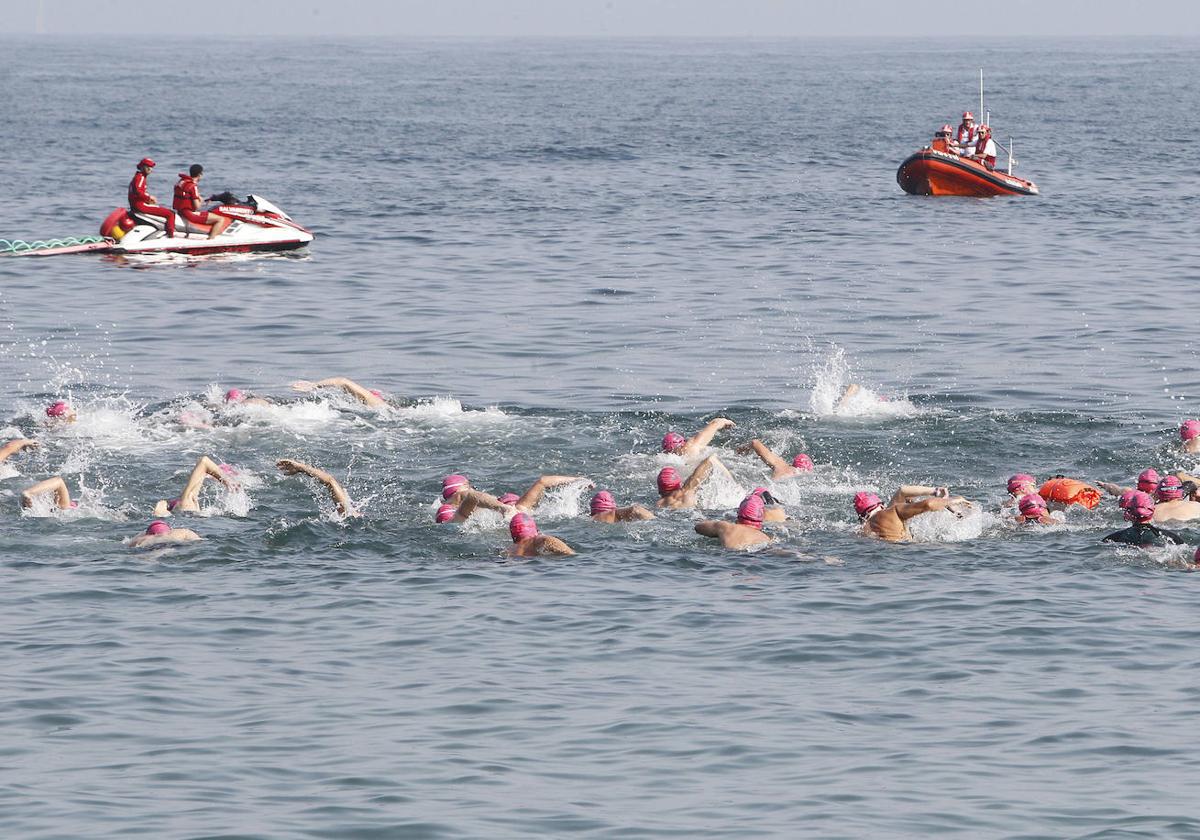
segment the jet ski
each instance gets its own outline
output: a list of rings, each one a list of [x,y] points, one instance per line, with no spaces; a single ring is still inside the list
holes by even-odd
[[[107,247],[98,249],[108,253],[125,254],[168,253],[205,254],[228,252],[257,252],[290,250],[302,247],[313,241],[314,234],[296,223],[284,211],[264,198],[251,194],[243,201],[224,193],[216,206],[208,208],[207,212],[223,216],[232,221],[220,235],[210,239],[208,226],[194,225],[176,214],[174,237],[166,236],[164,219],[125,208],[114,209],[101,225],[99,234],[112,242]]]

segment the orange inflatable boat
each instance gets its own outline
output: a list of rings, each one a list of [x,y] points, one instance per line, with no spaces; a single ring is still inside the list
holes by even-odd
[[[1004,195],[1039,195],[1036,184],[1001,171],[988,169],[983,163],[957,155],[936,140],[933,145],[924,148],[909,156],[899,167],[896,177],[898,183],[905,192],[913,195],[986,197]]]

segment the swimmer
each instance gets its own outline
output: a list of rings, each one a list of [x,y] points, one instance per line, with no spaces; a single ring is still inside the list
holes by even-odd
[[[51,424],[69,424],[77,421],[77,415],[74,409],[66,402],[62,400],[58,400],[46,407],[45,414],[48,419],[47,422]]]
[[[320,388],[332,387],[339,388],[367,407],[376,408],[386,407],[388,404],[380,391],[366,388],[345,377],[331,377],[316,382],[301,380],[291,383],[292,390],[303,392],[310,392]]]
[[[1124,518],[1134,524],[1129,527],[1105,536],[1101,542],[1113,542],[1143,547],[1165,545],[1170,543],[1184,544],[1183,538],[1174,532],[1159,528],[1149,523],[1154,517],[1154,501],[1147,493],[1136,491],[1131,494],[1124,510]]]
[[[1127,491],[1132,490],[1149,494],[1156,492],[1161,477],[1155,468],[1147,468],[1138,475],[1135,488],[1124,487],[1111,482],[1095,482],[1098,486],[1107,491],[1110,495],[1119,496]]]
[[[4,462],[14,455],[25,449],[37,447],[39,445],[37,441],[29,439],[13,439],[0,447],[0,463]]]
[[[1009,495],[1001,507],[1011,507],[1018,504],[1019,500],[1026,495],[1038,493],[1038,486],[1034,477],[1028,474],[1019,473],[1010,477],[1007,482],[1007,491]]]
[[[459,500],[457,504],[445,503],[438,508],[435,514],[435,521],[439,524],[450,522],[460,523],[466,521],[477,509],[484,509],[493,510],[501,514],[506,520],[510,519],[519,512],[513,505],[483,492],[467,488],[457,493],[456,496]]]
[[[796,455],[790,463],[775,453],[758,439],[753,439],[746,444],[735,449],[738,454],[749,454],[752,450],[767,466],[772,468],[772,480],[778,480],[791,478],[813,470],[813,462],[807,454],[801,453]]]
[[[36,498],[47,493],[53,493],[55,506],[61,510],[76,508],[78,503],[72,500],[65,481],[59,475],[39,482],[21,492],[21,507],[27,509],[32,507]]]
[[[696,523],[694,530],[700,535],[719,539],[724,548],[733,549],[744,549],[753,546],[769,543],[773,540],[762,532],[764,512],[764,504],[761,494],[752,493],[743,500],[739,506],[736,521],[732,523],[719,520],[709,520]]]
[[[161,500],[155,505],[153,515],[160,518],[170,515],[174,512],[196,512],[200,510],[199,495],[207,478],[212,478],[228,489],[237,489],[238,485],[223,471],[219,465],[207,456],[201,456],[194,467],[180,496],[170,500]]]
[[[609,524],[620,522],[640,520],[647,520],[655,518],[654,513],[639,504],[618,508],[611,493],[606,490],[601,490],[593,496],[590,502],[590,516],[593,521]]]
[[[664,435],[662,442],[662,451],[688,458],[699,454],[711,441],[718,432],[724,429],[734,427],[735,423],[730,418],[718,417],[711,421],[699,432],[690,438],[686,438],[680,433],[671,431]]]
[[[1180,427],[1179,432],[1181,439],[1183,451],[1190,454],[1200,454],[1200,420],[1194,419],[1188,419],[1183,422]]]
[[[540,534],[532,517],[525,513],[518,513],[509,521],[509,530],[514,544],[507,549],[510,556],[528,557],[544,555],[568,556],[576,554],[565,542],[556,537]]]
[[[1200,501],[1200,478],[1183,471],[1176,471],[1175,476],[1183,482],[1184,490],[1184,497],[1189,498],[1194,501]]]
[[[1200,519],[1200,503],[1186,498],[1185,484],[1177,475],[1166,475],[1159,481],[1154,497],[1156,502],[1152,521],[1156,523],[1171,521],[1187,521]]]
[[[782,503],[775,497],[765,487],[757,487],[748,495],[760,497],[764,504],[764,511],[763,522],[782,522],[787,521],[788,517]]]
[[[1018,513],[1014,518],[1017,523],[1055,524],[1055,521],[1049,512],[1046,501],[1036,492],[1031,492],[1021,497],[1018,501]]]
[[[281,459],[276,462],[277,468],[286,475],[306,475],[317,480],[327,488],[341,516],[345,518],[356,517],[361,515],[354,506],[347,493],[336,479],[329,473],[302,462],[290,459]]]
[[[658,508],[689,509],[696,507],[698,492],[700,486],[714,468],[719,468],[732,480],[732,476],[716,455],[709,455],[699,463],[686,480],[682,480],[678,471],[673,467],[667,467],[661,470],[657,477],[657,486],[660,497],[657,503]]]
[[[150,524],[146,531],[127,540],[127,544],[132,548],[151,548],[202,540],[196,532],[186,528],[174,528],[161,520],[156,520]]]
[[[223,400],[226,405],[263,406],[268,406],[276,404],[265,398],[250,395],[237,388],[231,388],[225,394]]]
[[[972,503],[960,496],[950,496],[947,488],[907,485],[900,487],[886,507],[875,493],[860,492],[855,495],[853,502],[855,511],[863,522],[862,533],[890,542],[910,541],[911,537],[906,521],[925,512],[947,510],[960,518],[973,507]]]
[[[546,490],[580,481],[588,481],[583,476],[543,475],[538,478],[523,495],[517,497],[515,501],[510,501],[515,494],[507,493],[499,500],[529,514],[535,508],[542,498]],[[472,489],[469,479],[465,476],[454,474],[444,478],[442,484],[442,496],[444,501],[457,505],[462,503],[455,496],[465,490]]]

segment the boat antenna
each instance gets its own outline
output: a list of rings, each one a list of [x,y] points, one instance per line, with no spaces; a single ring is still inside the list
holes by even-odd
[[[980,105],[979,110],[981,118],[982,117],[988,118],[985,112],[984,101],[984,73],[983,68],[980,68]],[[984,122],[985,126],[990,123]]]

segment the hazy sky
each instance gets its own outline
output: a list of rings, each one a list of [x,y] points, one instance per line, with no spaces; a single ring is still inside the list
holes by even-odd
[[[521,36],[783,36],[943,36],[1200,35],[1200,1],[1188,0],[1005,0],[968,4],[934,0],[605,0],[240,0],[196,0],[190,3],[113,0],[0,0],[0,34],[34,33],[41,13],[42,29],[50,34],[123,33],[222,35],[343,35],[504,37]]]

